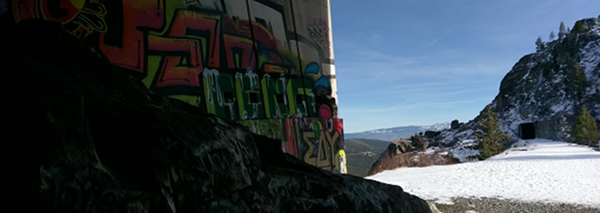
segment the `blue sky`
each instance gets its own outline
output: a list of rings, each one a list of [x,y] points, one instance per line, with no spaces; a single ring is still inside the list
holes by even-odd
[[[331,0],[333,38],[339,106],[339,117],[343,119],[345,132],[349,133],[381,128],[410,125],[426,125],[458,119],[463,123],[472,119],[496,96],[502,78],[522,56],[535,52],[535,41],[539,35],[546,42],[551,31],[557,33],[561,20],[568,27],[572,28],[576,20],[600,16],[600,0],[501,0],[491,1],[469,0],[385,0],[369,1],[347,0]]]

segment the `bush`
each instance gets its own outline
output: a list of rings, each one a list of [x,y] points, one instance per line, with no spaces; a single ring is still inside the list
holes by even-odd
[[[422,133],[419,135],[420,134],[416,134],[410,138],[411,144],[411,145],[417,149],[422,152],[425,151],[429,144],[429,142],[421,136],[420,135],[422,135]]]

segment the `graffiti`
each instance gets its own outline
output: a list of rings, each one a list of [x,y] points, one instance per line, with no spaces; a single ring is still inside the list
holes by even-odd
[[[264,135],[275,138],[282,138],[282,151],[301,159],[310,164],[328,170],[345,173],[345,152],[340,153],[344,146],[343,141],[343,133],[341,128],[326,128],[327,124],[323,123],[321,118],[295,118],[293,119],[283,119],[279,120],[275,119],[253,120],[240,121],[240,123],[248,127],[253,133]],[[328,120],[340,127],[342,126],[342,121],[336,118],[328,119]]]
[[[329,56],[331,47],[329,23],[328,19],[307,11],[290,13],[292,4],[266,0],[186,1],[168,0],[133,1],[121,0],[110,1],[91,0],[12,0],[10,4],[0,3],[0,13],[8,5],[16,22],[29,18],[43,19],[61,23],[66,31],[103,52],[111,62],[136,77],[154,92],[182,100],[222,118],[237,121],[256,133],[280,139],[282,150],[321,168],[342,171],[337,154],[343,147],[342,123],[337,117],[337,110],[330,72],[331,60]],[[300,19],[306,19],[308,33],[296,33],[293,22]],[[312,4],[306,8],[324,6],[317,2],[305,1],[301,4]]]
[[[335,157],[335,171],[340,171],[340,173],[345,174],[347,173],[346,162],[346,155],[344,150],[339,150]]]
[[[165,23],[165,2],[162,0],[151,0],[147,1],[105,1],[108,8],[107,17],[111,17],[110,21],[107,20],[107,32],[99,34],[98,47],[107,57],[113,63],[124,68],[143,75],[147,74],[146,65],[149,53],[148,47],[146,46],[148,42],[146,38],[149,31],[160,30]]]
[[[320,19],[311,19],[307,27],[307,29],[309,33],[310,38],[320,45],[320,46],[323,50],[327,58],[328,57],[330,56],[330,49],[329,34],[330,30],[328,24],[330,23],[326,20]]]
[[[76,1],[62,0],[40,0],[36,1],[32,0],[15,0],[13,3],[13,10],[16,22],[18,22],[24,19],[33,18],[44,19],[50,21],[62,23],[64,28],[66,31],[75,35],[80,38],[83,38],[94,32],[101,33],[105,33],[107,30],[107,25],[104,19],[107,13],[107,8],[94,0],[80,0]]]

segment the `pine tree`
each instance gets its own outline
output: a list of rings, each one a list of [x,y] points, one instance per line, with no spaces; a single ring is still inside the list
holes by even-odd
[[[479,145],[480,155],[482,159],[486,159],[497,154],[501,153],[504,149],[504,143],[510,141],[511,137],[503,133],[500,128],[500,124],[498,122],[499,119],[497,114],[492,111],[492,105],[487,105],[483,113],[483,116],[481,120],[477,122],[482,131],[475,132],[475,133],[479,140]]]
[[[600,139],[600,133],[598,129],[597,124],[594,118],[588,111],[586,106],[583,106],[580,113],[576,120],[575,127],[572,134],[576,142],[589,143],[597,143]]]
[[[567,32],[567,31],[563,22],[561,22],[559,29],[558,35],[559,39],[563,39],[566,36]]]
[[[543,41],[542,41],[541,37],[538,36],[537,40],[536,41],[536,47],[537,51],[539,51],[543,49],[544,45]]]
[[[577,98],[577,99],[581,104],[581,100],[585,91],[587,87],[587,82],[585,73],[582,71],[578,62],[577,61],[574,65],[574,85]]]
[[[549,41],[554,40],[556,36],[554,32],[552,30],[549,37]]]

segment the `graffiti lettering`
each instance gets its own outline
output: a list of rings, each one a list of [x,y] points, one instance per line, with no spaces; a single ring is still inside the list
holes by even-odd
[[[241,123],[253,131],[282,141],[281,147],[286,152],[322,168],[341,171],[338,151],[343,149],[342,121],[337,118],[337,105],[329,71],[331,46],[329,20],[321,14],[310,11],[290,11],[289,4],[279,4],[275,1],[216,1],[206,4],[201,1],[155,0],[145,1],[113,0],[10,0],[12,4],[0,3],[0,15],[12,14],[16,22],[30,18],[42,19],[61,23],[65,30],[101,51],[114,64],[131,73],[154,92],[182,100],[199,107],[206,112]],[[300,8],[324,7],[320,3],[312,1],[302,1],[309,6]],[[308,23],[302,32],[295,32],[296,23]],[[221,166],[208,162],[215,159],[205,159],[206,167]],[[4,14],[4,9],[13,10]]]

